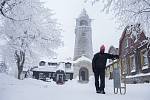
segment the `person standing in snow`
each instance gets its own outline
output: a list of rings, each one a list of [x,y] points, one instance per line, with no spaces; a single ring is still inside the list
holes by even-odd
[[[105,47],[103,44],[100,48],[100,52],[96,53],[93,58],[92,61],[92,69],[94,73],[95,80],[95,84],[96,92],[97,93],[105,94],[104,87],[105,89],[105,71],[107,59],[119,59],[119,56],[117,55],[113,55],[108,53],[104,53],[105,51]],[[100,87],[99,84],[99,77],[100,79]]]

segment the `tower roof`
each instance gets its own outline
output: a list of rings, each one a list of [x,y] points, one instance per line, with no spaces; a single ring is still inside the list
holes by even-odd
[[[74,63],[76,63],[81,61],[85,61],[92,62],[92,60],[84,56],[81,56],[81,57],[74,61]]]
[[[89,17],[86,10],[84,8],[79,16],[80,17],[88,17],[89,19]]]

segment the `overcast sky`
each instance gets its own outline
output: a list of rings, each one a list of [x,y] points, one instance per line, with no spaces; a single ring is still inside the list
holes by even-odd
[[[87,13],[92,20],[93,18],[92,25],[92,33],[93,51],[95,53],[99,51],[99,49],[100,45],[104,44],[106,47],[106,53],[111,45],[118,47],[119,43],[119,41],[122,31],[117,29],[117,25],[113,19],[112,15],[110,14],[106,14],[103,12],[101,12],[101,10],[102,6],[100,2],[92,6],[90,2],[86,3],[84,3],[84,0],[41,0],[47,3],[44,4],[50,9],[52,9],[55,14],[54,16],[62,26],[63,31],[62,34],[64,42],[64,47],[59,48],[58,51],[58,57],[60,58],[73,57],[74,52],[75,34],[75,19],[78,18],[78,17],[84,7],[86,9]]]

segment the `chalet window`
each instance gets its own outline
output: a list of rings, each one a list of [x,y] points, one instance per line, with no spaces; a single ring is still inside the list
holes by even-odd
[[[129,42],[127,38],[125,41],[125,47],[126,49],[129,45]]]
[[[71,63],[66,63],[65,66],[65,68],[70,69],[71,67]]]
[[[147,54],[148,56],[148,51],[145,49],[144,48],[141,52],[141,61],[142,69],[144,69],[148,68],[148,58]]]
[[[51,66],[57,66],[59,64],[55,63],[48,62],[48,65]]]
[[[127,74],[127,63],[125,59],[126,58],[122,59],[122,74]]]
[[[132,54],[130,57],[130,65],[131,73],[136,71],[135,58],[134,54],[133,56]]]
[[[44,73],[39,73],[39,79],[43,79],[44,77]]]
[[[70,79],[70,74],[66,74],[66,79]]]
[[[44,61],[40,61],[39,66],[45,66],[46,62]]]

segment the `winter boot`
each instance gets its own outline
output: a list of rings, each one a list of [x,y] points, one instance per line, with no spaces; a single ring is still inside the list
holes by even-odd
[[[100,91],[101,94],[105,94],[105,91],[103,90]]]
[[[96,93],[100,93],[102,91],[98,90],[97,89]]]

